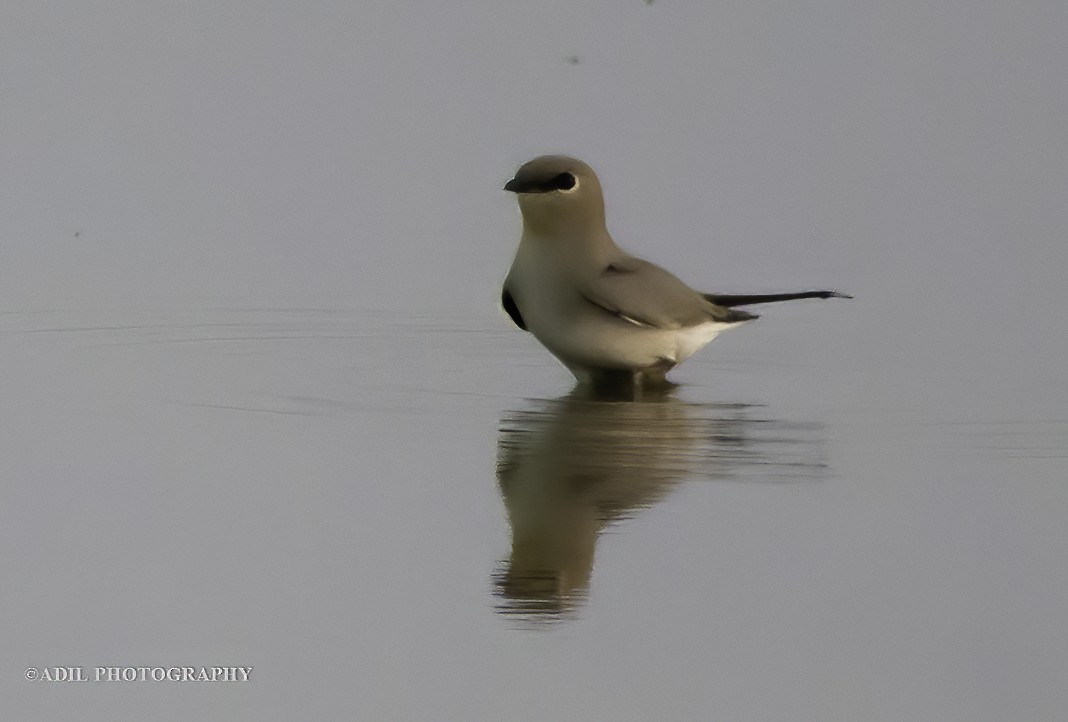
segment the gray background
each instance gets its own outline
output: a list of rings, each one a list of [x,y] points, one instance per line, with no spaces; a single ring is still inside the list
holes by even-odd
[[[4,621],[0,690],[11,719],[805,719],[1060,720],[1067,711],[1068,385],[1064,380],[1068,202],[1068,6],[1062,2],[656,3],[639,2],[449,3],[0,3],[0,597]],[[497,310],[497,296],[519,233],[513,197],[499,190],[519,163],[546,151],[577,154],[600,172],[615,239],[707,291],[752,292],[834,286],[857,300],[770,307],[762,321],[726,335],[676,372],[686,404],[743,404],[740,432],[755,451],[729,476],[715,470],[722,448],[698,441],[703,463],[600,537],[588,601],[558,623],[528,626],[499,613],[492,574],[509,552],[509,524],[493,472],[507,420],[569,390],[568,374]],[[253,682],[227,685],[29,683],[26,666],[254,665]],[[761,430],[803,429],[785,453]],[[692,407],[691,416],[721,422],[729,407]]]

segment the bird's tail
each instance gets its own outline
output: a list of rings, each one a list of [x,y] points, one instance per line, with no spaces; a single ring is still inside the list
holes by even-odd
[[[849,295],[835,291],[821,290],[819,291],[808,291],[791,293],[769,294],[733,295],[713,294],[704,294],[704,298],[715,305],[728,308],[734,307],[810,298],[853,298]]]

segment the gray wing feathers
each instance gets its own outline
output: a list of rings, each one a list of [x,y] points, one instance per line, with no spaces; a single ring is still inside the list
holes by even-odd
[[[669,272],[649,262],[633,257],[626,257],[612,262],[597,276],[589,281],[581,291],[587,300],[632,323],[663,329],[675,329],[703,324],[712,321],[731,323],[757,318],[753,314],[726,308],[713,304]]]

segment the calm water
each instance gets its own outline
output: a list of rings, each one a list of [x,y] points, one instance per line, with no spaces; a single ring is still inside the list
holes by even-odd
[[[357,716],[370,719],[1053,719],[1066,708],[1068,448],[1062,389],[1041,389],[1006,408],[997,392],[961,394],[960,388],[982,388],[984,366],[929,367],[927,379],[902,372],[900,357],[873,368],[850,336],[877,312],[860,300],[781,306],[752,326],[727,334],[674,374],[683,384],[674,394],[637,403],[597,402],[570,393],[570,380],[542,350],[489,307],[467,318],[360,310],[248,309],[10,313],[0,317],[3,415],[3,548],[6,674],[20,718],[73,714],[268,719]],[[26,666],[253,665],[248,685],[23,684]]]

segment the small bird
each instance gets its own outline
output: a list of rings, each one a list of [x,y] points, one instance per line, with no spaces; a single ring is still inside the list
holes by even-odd
[[[808,291],[793,293],[741,295],[704,294],[694,290],[663,268],[623,251],[613,240],[606,227],[602,189],[594,170],[578,159],[560,155],[541,156],[522,165],[503,189],[517,194],[524,227],[517,252],[503,286],[502,307],[519,328],[530,332],[575,375],[580,384],[606,388],[631,387],[661,388],[673,385],[665,378],[666,373],[715,338],[721,331],[755,319],[756,315],[735,307],[793,299],[851,297],[834,291]]]

